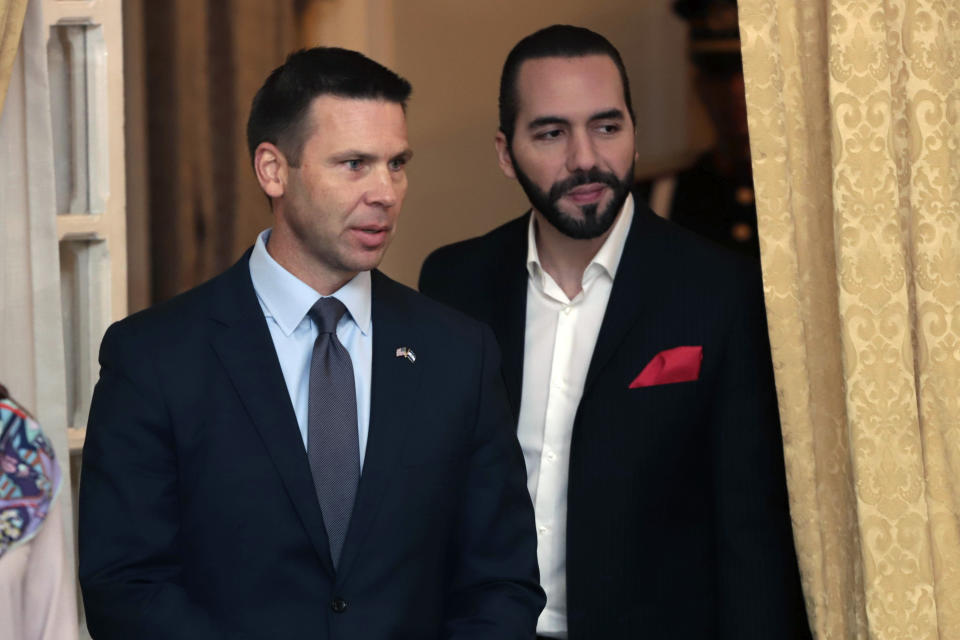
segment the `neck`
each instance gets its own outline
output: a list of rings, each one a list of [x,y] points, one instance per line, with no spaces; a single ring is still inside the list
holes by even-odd
[[[611,232],[614,225],[599,237],[588,239],[575,239],[564,234],[551,225],[538,211],[534,210],[533,214],[535,222],[535,239],[541,266],[547,272],[570,299],[579,294],[582,289],[582,280],[584,272]]]
[[[267,251],[274,260],[290,273],[309,286],[322,296],[329,296],[349,282],[357,273],[334,271],[312,259],[312,255],[302,245],[294,235],[285,226],[275,225],[271,233],[266,246]]]

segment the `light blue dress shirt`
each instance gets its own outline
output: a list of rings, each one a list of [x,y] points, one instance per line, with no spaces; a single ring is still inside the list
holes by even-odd
[[[305,447],[307,442],[309,378],[313,347],[318,333],[317,328],[308,313],[316,301],[322,296],[275,261],[266,248],[271,229],[266,229],[258,237],[248,262],[254,288],[267,323]],[[332,295],[345,305],[347,311],[337,325],[337,337],[349,353],[353,367],[356,393],[360,463],[362,469],[369,429],[372,359],[371,278],[369,270],[360,273]]]

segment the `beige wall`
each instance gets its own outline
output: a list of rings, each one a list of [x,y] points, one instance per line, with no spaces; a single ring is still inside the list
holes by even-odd
[[[634,105],[638,118],[638,146],[641,166],[670,165],[688,145],[686,133],[687,86],[684,25],[671,14],[668,0],[605,0],[598,2],[583,0],[488,0],[481,2],[462,0],[396,0],[391,4],[394,28],[392,53],[369,44],[368,51],[412,81],[414,89],[408,114],[409,136],[416,155],[409,169],[410,188],[400,223],[400,231],[382,266],[384,272],[414,287],[421,263],[429,252],[440,245],[482,233],[524,211],[526,200],[516,183],[503,177],[496,164],[492,140],[497,126],[497,96],[500,68],[509,50],[520,38],[541,27],[560,21],[586,26],[606,35],[621,50],[633,85]]]

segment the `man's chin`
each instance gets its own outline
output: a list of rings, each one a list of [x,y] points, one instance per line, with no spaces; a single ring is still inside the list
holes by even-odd
[[[595,219],[598,211],[604,211],[609,201],[596,204],[588,204],[580,206],[576,205],[568,205],[564,202],[564,206],[558,206],[555,210],[562,215],[565,220],[580,224],[586,224],[591,220]]]
[[[571,238],[588,240],[604,235],[613,225],[620,210],[609,212],[611,198],[605,202],[601,202],[599,208],[594,204],[583,206],[555,206],[551,211],[541,212],[543,218],[561,233]],[[598,225],[597,210],[610,217],[602,224]],[[594,209],[590,213],[588,209]]]
[[[375,249],[361,249],[354,252],[350,255],[344,257],[343,264],[352,272],[356,272],[369,271],[377,268],[382,261],[385,254],[387,246],[385,245]]]

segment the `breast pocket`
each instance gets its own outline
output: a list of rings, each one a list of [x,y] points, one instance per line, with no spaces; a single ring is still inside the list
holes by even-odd
[[[634,388],[625,390],[625,404],[638,414],[668,420],[689,419],[698,412],[702,401],[699,381],[689,381]]]
[[[594,476],[603,478],[602,483],[611,486],[659,486],[676,474],[688,474],[691,464],[701,464],[704,450],[709,442],[702,419],[701,400],[696,381],[631,389],[625,386],[612,392],[594,394],[584,402],[574,445],[583,459],[605,461],[588,472]]]

